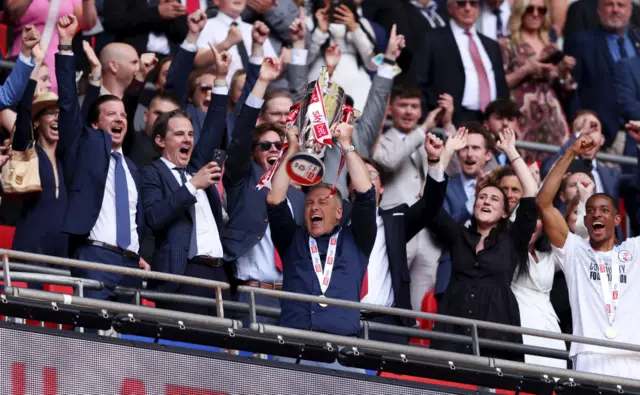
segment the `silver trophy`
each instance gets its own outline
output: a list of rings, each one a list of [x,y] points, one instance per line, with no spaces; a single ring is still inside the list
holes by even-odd
[[[311,121],[307,115],[310,102],[313,96],[317,81],[323,92],[323,100],[327,124],[329,128],[338,123],[347,122],[353,125],[361,113],[346,104],[346,95],[343,88],[338,84],[330,82],[326,83],[326,71],[323,67],[319,80],[308,84],[304,95],[299,104],[299,112],[295,122],[300,131],[299,135],[300,151],[292,156],[287,163],[287,171],[292,180],[301,185],[308,186],[318,184],[322,179],[325,171],[322,159],[327,145],[316,140]],[[326,85],[325,89],[321,88]]]

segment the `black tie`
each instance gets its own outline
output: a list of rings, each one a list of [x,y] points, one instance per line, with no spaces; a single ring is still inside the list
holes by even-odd
[[[246,69],[248,67],[249,61],[248,53],[243,40],[241,40],[237,45],[237,47],[243,67],[244,68]],[[238,23],[234,21],[234,22],[231,23],[231,26],[238,26]]]
[[[628,57],[628,54],[625,47],[625,40],[623,36],[622,36],[617,39],[618,47],[619,45],[620,57],[622,59],[624,59]]]
[[[503,23],[501,19],[501,8],[497,8],[493,10],[493,12],[496,17],[496,34],[497,38],[502,38],[503,36]]]

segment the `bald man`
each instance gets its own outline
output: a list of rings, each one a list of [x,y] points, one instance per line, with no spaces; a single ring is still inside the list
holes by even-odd
[[[137,72],[140,72],[140,59],[135,49],[131,45],[123,43],[111,43],[104,47],[100,53],[100,62],[102,66],[102,84],[101,95],[111,94],[122,99],[127,88],[132,82]],[[90,79],[98,77],[90,75]]]

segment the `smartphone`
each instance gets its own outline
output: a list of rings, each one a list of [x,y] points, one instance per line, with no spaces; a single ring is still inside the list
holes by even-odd
[[[219,149],[214,149],[213,152],[212,157],[212,161],[217,163],[219,167],[221,167],[222,168],[227,156],[226,151]]]
[[[556,65],[562,61],[566,54],[562,51],[555,51],[541,61],[541,63],[550,64]]]

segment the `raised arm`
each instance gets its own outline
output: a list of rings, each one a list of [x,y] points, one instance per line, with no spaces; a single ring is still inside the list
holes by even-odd
[[[294,103],[300,100],[304,93],[307,82],[308,67],[307,66],[308,52],[306,49],[306,27],[304,23],[304,12],[303,7],[300,7],[298,17],[293,20],[289,26],[289,31],[292,41],[291,61],[288,66],[287,75],[287,80],[289,84],[289,89],[293,96]]]
[[[266,58],[261,68],[258,80],[241,111],[235,126],[229,146],[225,173],[224,175],[225,187],[236,185],[242,181],[247,175],[250,169],[252,146],[252,135],[266,89],[269,83],[276,79],[280,73],[281,67],[281,63],[279,59],[275,58]]]
[[[585,134],[581,134],[579,138],[572,144],[557,162],[545,180],[542,188],[538,194],[536,201],[538,211],[543,223],[545,233],[549,238],[550,242],[556,247],[561,248],[564,246],[569,230],[564,218],[558,209],[553,206],[553,201],[561,185],[563,178],[576,155],[579,155],[589,150],[595,145],[595,141],[589,136]]]
[[[25,89],[31,73],[35,66],[31,58],[32,50],[40,41],[40,35],[36,27],[32,25],[27,25],[22,32],[22,49],[19,58],[4,85],[0,87],[0,110],[13,106],[19,101]]]
[[[37,44],[32,51],[32,55],[35,66],[22,96],[17,105],[15,124],[15,130],[13,133],[12,148],[18,151],[24,151],[33,139],[32,118],[32,104],[37,86],[37,76],[44,59],[45,54],[40,44]]]
[[[538,186],[526,163],[517,150],[515,146],[515,142],[516,140],[514,131],[508,128],[499,132],[499,136],[500,138],[495,147],[501,152],[505,153],[511,164],[513,169],[523,188],[523,197],[535,197],[538,191]]]
[[[84,125],[78,101],[75,78],[75,58],[72,50],[63,50],[58,52],[55,59],[56,65],[55,69],[58,82],[59,97],[58,104],[60,111],[58,123],[59,129],[65,132],[60,133],[57,150],[63,158],[63,163],[67,180],[72,180],[71,172],[75,171],[78,146]],[[57,25],[57,29],[60,40],[60,45],[67,45],[71,46],[73,37],[79,25],[76,18],[73,14],[60,18]]]

